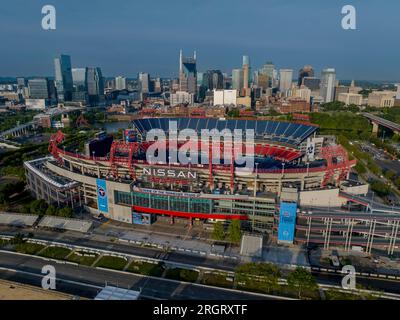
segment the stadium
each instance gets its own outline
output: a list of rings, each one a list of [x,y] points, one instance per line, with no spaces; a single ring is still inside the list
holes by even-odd
[[[248,232],[266,234],[281,243],[308,243],[313,242],[329,247],[329,241],[326,237],[326,230],[331,231],[325,221],[333,219],[342,226],[332,230],[338,232],[334,244],[350,246],[349,233],[344,232],[348,222],[338,213],[328,212],[328,207],[342,210],[344,206],[360,206],[360,202],[353,199],[355,195],[360,196],[368,194],[368,185],[348,181],[350,172],[356,162],[349,159],[347,152],[331,138],[317,135],[318,127],[309,123],[265,120],[194,118],[142,118],[133,120],[131,128],[125,130],[123,140],[111,141],[104,134],[86,148],[86,155],[67,149],[63,144],[65,137],[60,131],[52,137],[49,146],[50,157],[25,162],[28,185],[35,196],[57,205],[66,205],[76,208],[83,208],[95,215],[101,214],[110,219],[130,224],[149,225],[159,220],[172,223],[207,224],[222,221],[228,224],[232,220],[240,220],[242,228]],[[172,161],[170,155],[167,162],[149,161],[145,154],[156,143],[145,140],[147,133],[156,128],[166,133],[167,144],[179,147],[186,143],[168,128],[171,121],[175,123],[178,133],[188,128],[198,132],[204,129],[255,130],[253,154],[256,166],[250,174],[243,175],[232,157],[228,161],[184,164]],[[354,236],[364,240],[357,243],[368,248],[373,246],[364,235],[372,231],[363,225]],[[216,150],[224,148],[224,141],[217,145],[211,143],[207,154],[198,155],[212,160]],[[317,213],[305,212],[303,208],[319,208]],[[389,242],[381,239],[377,245],[387,248]],[[385,212],[377,213],[381,220],[386,221]],[[355,221],[365,222],[365,215],[361,215]],[[314,214],[317,225],[310,226]]]

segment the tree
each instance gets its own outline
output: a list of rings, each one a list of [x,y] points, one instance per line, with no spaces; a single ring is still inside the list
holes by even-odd
[[[41,216],[45,215],[48,205],[44,200],[36,200],[32,202],[30,208],[30,213]]]
[[[292,272],[288,274],[287,281],[289,287],[297,290],[299,299],[301,299],[303,291],[306,290],[315,290],[319,287],[315,279],[311,273],[305,269],[300,267],[298,267]]]
[[[228,230],[229,238],[231,242],[236,244],[240,242],[242,234],[241,233],[241,224],[239,220],[232,220],[229,226]]]
[[[56,216],[57,214],[57,208],[52,205],[49,205],[47,209],[45,214],[49,216]]]
[[[212,234],[212,238],[215,240],[224,240],[225,238],[225,233],[224,228],[222,224],[223,223],[219,221],[215,223],[214,226]]]
[[[272,289],[278,287],[278,281],[281,276],[281,273],[278,267],[272,264],[266,263],[250,263],[241,265],[236,269],[235,273],[235,277],[237,282],[244,282],[250,287],[256,288],[260,288],[260,284],[268,293]]]
[[[236,108],[234,109],[230,109],[232,110],[228,111],[228,116],[234,118],[236,118],[240,116],[240,112],[238,108],[237,110]]]
[[[68,207],[65,207],[59,210],[58,211],[57,215],[61,217],[68,218],[72,218],[73,216],[73,211],[72,209]]]

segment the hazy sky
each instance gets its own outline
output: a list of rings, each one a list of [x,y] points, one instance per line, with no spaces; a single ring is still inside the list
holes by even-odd
[[[178,71],[178,55],[181,47],[188,55],[197,50],[199,71],[214,68],[230,73],[232,69],[241,66],[242,55],[246,54],[250,56],[253,68],[257,68],[267,61],[273,61],[278,68],[292,68],[296,70],[306,64],[312,64],[318,73],[324,67],[336,67],[339,79],[400,80],[400,1],[394,0],[227,0],[78,0],[13,0],[2,4],[0,11],[1,48],[0,59],[0,76],[14,76],[53,75],[53,58],[61,53],[71,54],[73,67],[100,66],[106,76],[122,75],[132,77],[141,71],[150,72],[152,76],[176,76]],[[57,31],[44,31],[41,27],[41,7],[47,4],[53,4],[57,10]],[[345,30],[341,29],[342,5],[353,4],[357,10],[357,30]]]

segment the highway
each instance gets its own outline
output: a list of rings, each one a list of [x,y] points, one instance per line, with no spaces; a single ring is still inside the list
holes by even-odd
[[[78,266],[49,262],[37,257],[30,257],[9,253],[2,252],[0,255],[0,278],[7,280],[28,284],[36,286],[41,286],[41,271],[43,266],[51,264],[56,268],[56,289],[62,292],[88,298],[94,298],[100,287],[104,287],[106,284],[139,291],[142,288],[142,296],[149,299],[188,300],[267,300],[273,300],[273,297],[267,298],[261,295],[199,285],[174,281],[165,279],[143,277],[138,275],[111,271],[82,266]],[[4,270],[4,268],[11,269],[17,271],[12,271]]]

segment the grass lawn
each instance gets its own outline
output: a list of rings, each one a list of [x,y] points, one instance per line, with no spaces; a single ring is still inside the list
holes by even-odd
[[[74,253],[70,256],[69,256],[67,260],[71,262],[74,262],[83,265],[87,266],[91,266],[95,261],[98,257],[98,256],[96,253],[94,257],[85,256],[81,256],[75,253]],[[82,254],[85,252],[80,252],[78,253]]]
[[[24,244],[19,244],[15,246],[15,251],[20,253],[34,255],[45,247],[44,245],[33,243],[22,243]]]
[[[159,277],[163,274],[164,270],[164,267],[160,264],[154,264],[145,262],[137,261],[133,261],[128,268],[127,271],[144,275]]]
[[[334,290],[329,290],[325,291],[326,300],[361,300],[361,297],[357,295],[349,293],[346,293]]]
[[[216,273],[205,273],[203,277],[201,282],[206,285],[219,286],[219,287],[232,288],[233,286],[233,280],[232,282],[225,279],[229,276],[225,275],[227,274],[223,275]]]
[[[286,285],[281,285],[275,290],[274,291],[275,294],[289,297],[293,298],[298,299],[298,293],[296,289],[291,288]],[[304,290],[301,295],[302,296],[302,300],[320,300],[321,298],[318,290]]]
[[[119,257],[108,256],[104,256],[97,262],[96,267],[100,267],[105,268],[117,270],[123,270],[126,265],[128,262],[128,261],[124,259]]]
[[[175,269],[171,269],[167,270],[166,274],[166,278],[182,281],[189,282],[196,282],[197,279],[199,275],[200,274],[196,271],[178,268],[173,268]]]
[[[71,250],[67,248],[59,247],[47,247],[44,251],[40,253],[40,256],[49,258],[61,260],[65,259],[66,256],[71,253]]]
[[[9,240],[0,239],[0,248],[2,248],[8,245],[9,244]]]

